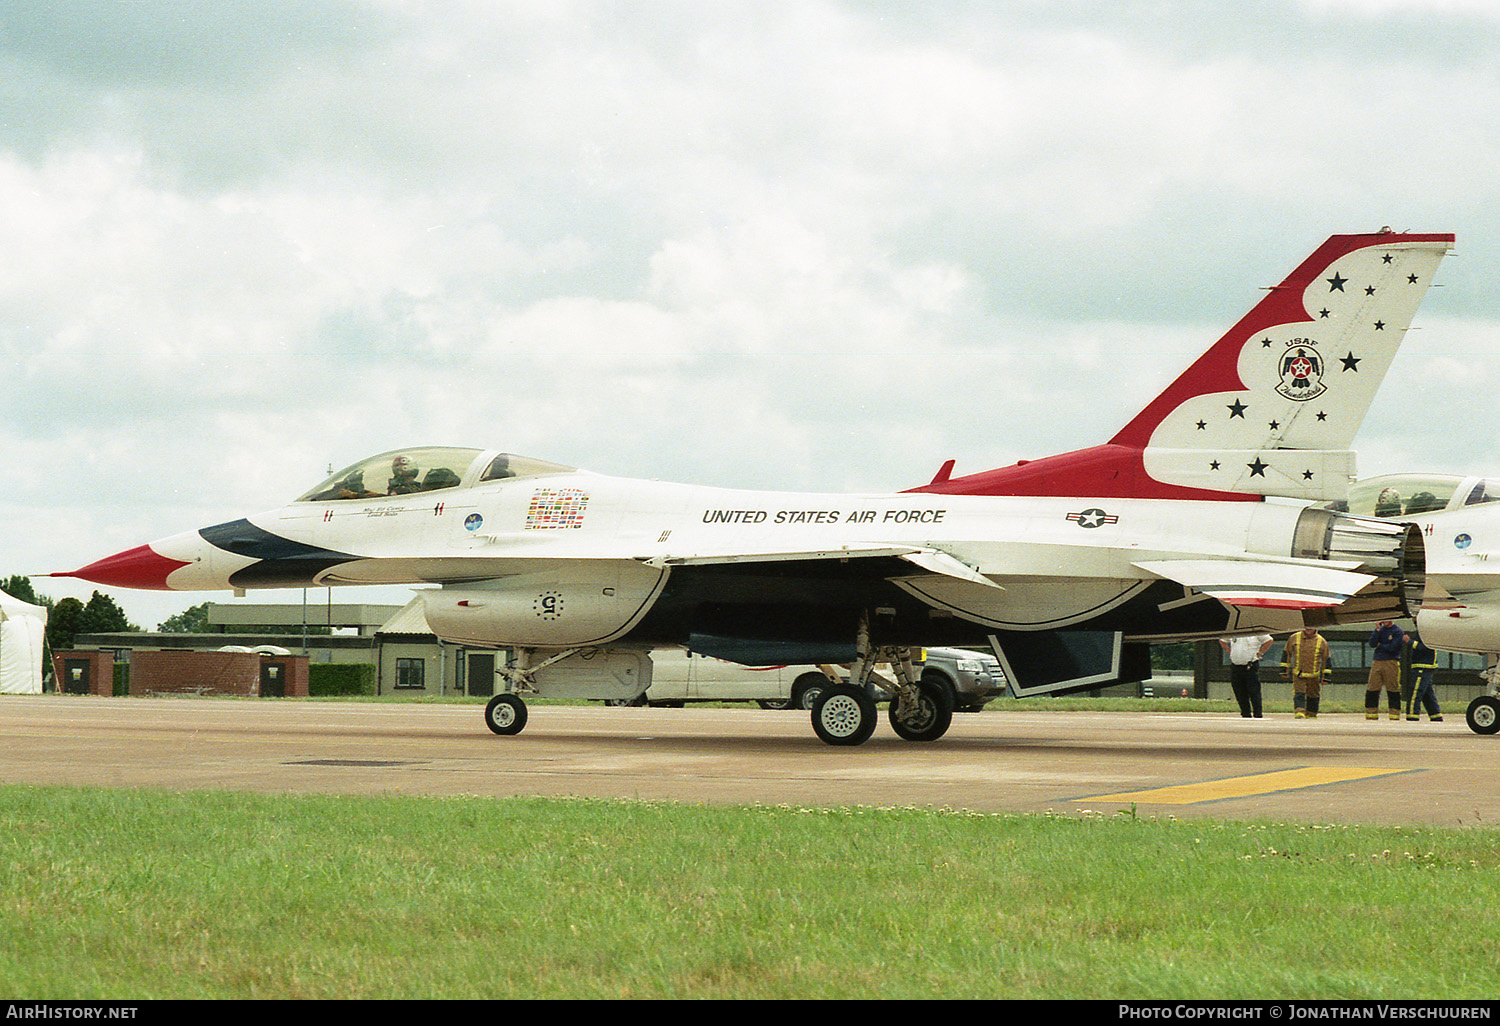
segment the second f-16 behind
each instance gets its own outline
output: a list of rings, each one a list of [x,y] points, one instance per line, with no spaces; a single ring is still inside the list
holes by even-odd
[[[1434,650],[1474,654],[1485,658],[1485,692],[1471,699],[1466,711],[1467,724],[1478,734],[1500,734],[1500,478],[1431,474],[1391,474],[1359,482],[1335,508],[1413,524],[1423,533],[1427,562],[1427,591],[1414,623],[1422,640]]]
[[[861,744],[878,721],[864,685],[878,663],[895,668],[890,724],[904,739],[932,740],[948,729],[952,708],[912,676],[906,649],[920,645],[993,648],[1018,696],[1100,687],[1149,676],[1149,643],[1413,615],[1423,589],[1424,551],[1415,527],[1309,506],[1343,497],[1356,476],[1352,440],[1453,236],[1382,232],[1331,237],[1105,445],[965,476],[953,476],[951,460],[927,484],[888,494],[816,494],[736,490],[618,478],[489,449],[428,447],[381,454],[348,467],[280,509],[142,545],[67,574],[111,586],[192,591],[330,585],[421,584],[427,624],[443,640],[513,650],[507,689],[489,704],[486,721],[498,734],[519,732],[528,714],[520,693],[628,700],[650,686],[650,649],[679,645],[738,663],[849,664],[851,684],[827,689],[812,711],[813,729],[829,744]]]

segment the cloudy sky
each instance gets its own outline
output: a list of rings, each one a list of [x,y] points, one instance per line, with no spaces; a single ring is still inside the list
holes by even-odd
[[[922,484],[951,456],[961,474],[1104,441],[1329,234],[1380,228],[1455,232],[1458,238],[1358,438],[1361,471],[1500,472],[1500,10],[1487,0],[1155,0],[613,0],[35,0],[0,8],[0,445],[10,472],[0,503],[0,576],[70,569],[151,539],[281,505],[346,463],[406,444],[491,446],[615,474],[768,489],[886,491]],[[114,597],[144,627],[211,595],[120,593]],[[87,598],[91,584],[38,579],[43,594]]]

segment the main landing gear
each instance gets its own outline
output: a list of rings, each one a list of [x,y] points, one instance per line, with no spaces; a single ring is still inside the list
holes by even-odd
[[[876,663],[889,662],[895,670],[896,682],[881,681],[892,693],[888,715],[890,725],[900,738],[910,741],[933,741],[943,736],[951,725],[954,709],[952,693],[939,682],[914,680],[909,648],[870,648],[862,632],[859,659],[848,683],[828,685],[812,705],[811,716],[814,733],[825,743],[837,746],[858,746],[871,738],[878,721],[877,706],[868,693]]]

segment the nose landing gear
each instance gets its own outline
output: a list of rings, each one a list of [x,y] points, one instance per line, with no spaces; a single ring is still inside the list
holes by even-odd
[[[525,727],[528,712],[525,703],[516,695],[509,693],[501,693],[492,697],[486,705],[485,714],[485,722],[489,729],[497,735],[506,736],[518,734]]]
[[[1481,695],[1472,700],[1467,709],[1466,718],[1469,727],[1476,733],[1484,735],[1493,735],[1500,731],[1500,699],[1493,695]]]

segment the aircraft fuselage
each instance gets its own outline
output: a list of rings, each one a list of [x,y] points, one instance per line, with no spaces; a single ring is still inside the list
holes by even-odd
[[[1235,630],[1293,631],[1304,624],[1301,607],[1278,608],[1272,601],[1228,606],[1143,566],[1209,558],[1283,564],[1288,581],[1322,553],[1296,553],[1301,506],[1274,503],[950,495],[915,493],[864,495],[745,491],[625,479],[575,471],[460,486],[408,495],[297,501],[280,509],[155,542],[155,580],[130,583],[190,591],[318,585],[441,585],[425,592],[429,623],[440,636],[465,643],[557,647],[611,643],[686,644],[696,635],[826,640],[847,647],[862,613],[890,644],[984,644],[997,632],[1081,629],[1120,631],[1133,638],[1204,636]]]

